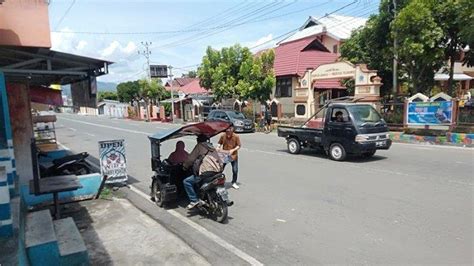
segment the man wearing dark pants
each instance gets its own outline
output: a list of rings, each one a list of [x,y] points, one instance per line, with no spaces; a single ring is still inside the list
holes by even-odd
[[[237,185],[238,169],[238,150],[240,149],[241,145],[240,139],[238,135],[234,133],[233,126],[227,129],[225,133],[221,136],[218,143],[219,145],[219,149],[229,154],[231,158],[232,171],[233,175],[232,182],[232,187],[235,189],[239,189],[239,186]],[[223,167],[225,168],[226,163]]]

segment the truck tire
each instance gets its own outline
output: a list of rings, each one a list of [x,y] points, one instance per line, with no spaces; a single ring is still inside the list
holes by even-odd
[[[300,153],[301,147],[300,143],[297,139],[293,138],[292,138],[288,140],[287,144],[288,152],[291,154],[296,154]]]
[[[344,148],[341,144],[337,143],[334,143],[330,145],[329,152],[328,152],[331,159],[337,161],[343,161],[346,157],[346,152]]]

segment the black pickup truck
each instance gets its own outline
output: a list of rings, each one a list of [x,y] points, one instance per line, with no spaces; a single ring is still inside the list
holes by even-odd
[[[291,154],[298,154],[302,148],[311,148],[324,150],[333,160],[342,161],[346,158],[347,154],[352,154],[367,157],[373,156],[378,149],[388,150],[391,145],[388,128],[381,116],[370,104],[366,104],[349,102],[336,102],[326,104],[321,110],[308,120],[300,127],[282,126],[278,127],[278,136],[286,138],[288,150]]]

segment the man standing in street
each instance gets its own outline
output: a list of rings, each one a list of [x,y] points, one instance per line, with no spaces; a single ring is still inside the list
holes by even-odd
[[[238,167],[238,150],[240,149],[241,145],[240,139],[238,135],[234,133],[233,127],[231,125],[226,131],[220,138],[218,144],[219,144],[218,149],[225,152],[229,154],[231,158],[232,171],[233,175],[232,180],[232,187],[235,189],[239,189],[239,186],[237,185]],[[226,163],[223,167],[225,168]]]

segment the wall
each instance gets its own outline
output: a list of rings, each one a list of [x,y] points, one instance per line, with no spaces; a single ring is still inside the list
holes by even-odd
[[[333,52],[333,47],[334,45],[338,45],[338,49],[337,53],[340,53],[340,42],[334,39],[327,35],[324,35],[323,38],[323,44],[332,54]]]
[[[295,109],[294,99],[295,97],[295,88],[299,86],[298,81],[296,77],[292,77],[292,97],[290,97],[276,98],[281,105],[282,109],[282,116],[285,117],[285,116],[290,117],[294,117]],[[275,89],[277,88],[273,88],[271,97],[273,100],[275,93]]]
[[[32,170],[31,149],[30,145],[33,134],[33,129],[29,93],[28,88],[26,84],[16,84],[8,83],[7,87],[11,124],[13,135],[13,141],[14,153],[16,161],[17,174],[19,175],[20,184],[26,184],[32,177]]]
[[[0,6],[0,45],[47,47],[47,48],[51,47],[49,22],[48,13],[48,5],[45,0],[5,0]]]

